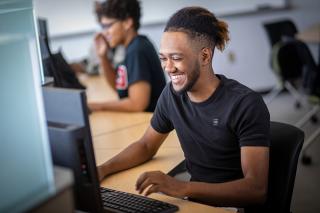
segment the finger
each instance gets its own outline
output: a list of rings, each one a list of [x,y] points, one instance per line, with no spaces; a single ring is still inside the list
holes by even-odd
[[[147,177],[149,178],[146,178],[144,182],[142,182],[139,188],[139,194],[143,193],[144,190],[151,185],[155,184],[154,179],[153,181],[151,177]]]
[[[159,177],[159,171],[148,171],[150,172],[145,172],[140,175],[136,182],[136,190],[138,190],[141,186],[142,183],[145,182],[146,179],[149,178],[155,179],[158,175]]]
[[[106,37],[101,34],[101,37],[106,44],[108,44],[108,42],[106,38]]]
[[[160,186],[156,184],[154,185],[153,185],[150,187],[148,189],[145,194],[145,196],[147,196],[153,193],[159,192]]]
[[[143,183],[147,176],[147,172],[145,172],[141,174],[138,178],[136,182],[136,190],[138,190],[139,189],[141,184]]]
[[[97,33],[94,37],[94,40],[97,41],[102,37],[103,37],[101,33]]]

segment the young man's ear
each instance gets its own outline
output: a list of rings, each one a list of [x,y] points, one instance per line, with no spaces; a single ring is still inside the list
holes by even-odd
[[[201,56],[200,54],[202,64],[204,65],[211,64],[213,55],[213,50],[211,48],[205,47],[201,50]]]
[[[129,17],[130,18],[128,18],[123,21],[125,30],[129,30],[130,28],[134,28],[133,25],[134,24],[133,19]]]

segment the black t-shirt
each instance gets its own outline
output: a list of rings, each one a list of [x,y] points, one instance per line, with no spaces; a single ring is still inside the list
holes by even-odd
[[[269,134],[270,116],[267,108],[261,96],[243,85],[234,80],[228,79],[222,75],[217,75],[221,81],[217,89],[206,101],[199,103],[195,103],[191,101],[186,93],[179,95],[173,89],[171,83],[167,84],[160,97],[155,111],[151,121],[152,128],[161,133],[167,133],[175,129],[185,156],[188,171],[191,175],[191,180],[212,183],[219,183],[238,179],[243,177],[241,166],[240,151],[240,146],[269,146]]]
[[[152,44],[146,36],[138,35],[131,41],[126,50],[125,58],[123,62],[117,66],[117,72],[116,87],[120,98],[128,97],[128,89],[130,85],[138,81],[146,81],[150,84],[151,88],[151,92],[150,101],[148,106],[145,111],[153,112],[156,106],[157,101],[162,91],[166,84],[164,75],[159,59],[158,55],[154,48]]]

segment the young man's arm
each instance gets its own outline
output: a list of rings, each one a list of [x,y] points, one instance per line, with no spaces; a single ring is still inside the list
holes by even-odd
[[[107,161],[101,165],[97,167],[98,171],[99,179],[102,180],[105,176],[136,166],[145,162],[151,159],[156,153],[168,134],[162,134],[157,132],[150,126],[140,140],[130,145],[121,152],[111,159]]]
[[[158,171],[144,173],[138,178],[136,186],[137,190],[141,193],[149,186],[152,186],[147,189],[145,194],[148,195],[154,192],[162,192],[168,195],[176,197],[189,197],[211,205],[222,206],[244,206],[248,204],[256,204],[263,203],[266,198],[268,182],[269,160],[269,147],[264,147],[248,146],[241,148],[241,163],[244,176],[242,179],[218,184],[198,182],[187,182],[179,181]]]
[[[101,68],[103,71],[105,78],[106,79],[108,83],[115,92],[116,90],[115,84],[116,80],[116,73],[111,63],[107,57],[108,56],[100,56],[100,62]]]
[[[90,109],[90,110],[94,111],[103,110],[118,111],[133,112],[140,112],[145,110],[148,106],[150,101],[151,91],[151,84],[146,81],[138,81],[129,86],[128,93],[128,97],[120,99],[121,100],[99,103],[89,103],[88,105]]]

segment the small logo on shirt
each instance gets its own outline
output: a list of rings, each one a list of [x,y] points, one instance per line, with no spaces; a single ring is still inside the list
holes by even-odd
[[[119,90],[125,90],[129,87],[128,86],[127,69],[126,66],[122,65],[120,65],[117,70],[116,89],[117,88]]]
[[[218,126],[219,124],[219,118],[213,118],[212,123],[213,126]]]

